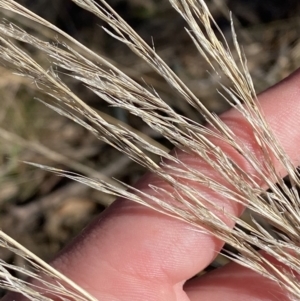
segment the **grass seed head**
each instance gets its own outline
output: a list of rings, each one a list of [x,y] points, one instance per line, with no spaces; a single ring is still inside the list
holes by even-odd
[[[78,5],[106,22],[110,29],[103,27],[106,32],[127,46],[154,69],[182,99],[202,115],[208,128],[179,114],[154,91],[141,85],[114,66],[106,59],[95,53],[56,27],[12,0],[0,0],[0,8],[14,13],[52,30],[58,37],[56,43],[50,43],[23,30],[11,22],[3,22],[0,27],[0,59],[17,73],[32,80],[37,88],[49,96],[42,101],[45,105],[82,126],[99,139],[109,144],[156,175],[172,189],[167,189],[151,186],[152,195],[127,186],[97,175],[71,161],[79,174],[36,164],[40,168],[62,175],[104,192],[129,199],[184,221],[200,229],[204,229],[236,249],[237,253],[226,253],[231,259],[275,281],[295,298],[300,298],[300,287],[295,275],[300,272],[298,241],[300,220],[296,210],[299,200],[297,189],[299,185],[299,174],[271,131],[260,109],[245,57],[238,43],[234,28],[231,22],[234,49],[238,59],[233,54],[223,34],[214,20],[204,0],[169,0],[172,6],[186,22],[188,34],[198,50],[215,72],[229,80],[230,86],[220,85],[220,92],[228,103],[243,116],[245,126],[251,129],[252,138],[260,153],[255,155],[250,147],[243,143],[219,117],[209,111],[196,96],[148,44],[103,0],[72,0]],[[15,269],[37,280],[44,291],[50,294],[77,300],[95,300],[93,297],[0,231],[1,245],[24,257],[34,268],[34,273],[1,262],[1,287],[20,292],[32,300],[51,300],[42,295],[36,287],[13,276],[8,270]],[[110,122],[76,95],[60,77],[57,70],[79,81],[109,104],[122,109],[140,118],[151,128],[166,138],[175,146],[177,151],[171,152],[122,124]],[[254,219],[251,225],[223,210],[196,189],[194,185],[202,185],[210,190],[217,196],[248,206],[254,213],[280,232],[281,240],[271,234]],[[219,173],[219,180],[190,166],[179,158],[181,153],[190,153]],[[45,68],[20,47],[18,42],[31,45],[46,55],[50,65]],[[239,154],[242,162],[251,166],[254,175],[245,172],[241,164],[234,162],[225,150],[213,141],[220,141]],[[278,161],[288,175],[293,188],[288,187],[274,168],[274,160]],[[258,252],[254,245],[285,265],[287,269],[283,270],[278,268]],[[162,158],[161,163],[157,163],[149,154],[155,154]],[[233,229],[228,225],[228,219],[240,226]],[[49,151],[36,146],[42,154],[49,155]],[[46,281],[47,277],[55,277],[55,283]],[[162,196],[167,196],[170,202],[166,202]],[[269,187],[267,193],[263,187]],[[44,273],[46,278],[40,277]]]

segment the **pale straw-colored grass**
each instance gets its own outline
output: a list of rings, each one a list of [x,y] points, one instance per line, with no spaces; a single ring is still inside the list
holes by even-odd
[[[257,103],[256,95],[243,53],[238,44],[233,25],[232,29],[235,51],[239,56],[236,62],[222,34],[203,0],[170,0],[171,4],[187,23],[187,32],[197,48],[210,65],[213,71],[230,79],[231,87],[221,86],[220,91],[229,104],[241,113],[253,132],[256,142],[260,149],[260,159],[246,145],[241,143],[230,129],[214,114],[209,112],[198,99],[156,53],[154,48],[145,43],[129,25],[103,0],[96,2],[92,0],[72,0],[77,4],[106,22],[111,29],[103,28],[106,32],[125,44],[159,73],[181,98],[201,114],[209,125],[209,129],[177,113],[154,91],[140,85],[103,58],[90,50],[48,22],[11,0],[0,0],[0,8],[13,12],[54,31],[58,36],[57,43],[50,43],[30,34],[8,21],[0,24],[0,59],[21,76],[30,77],[37,87],[49,96],[42,102],[48,107],[80,124],[100,139],[114,147],[161,178],[165,182],[172,186],[172,190],[151,186],[155,193],[151,196],[133,188],[126,190],[107,181],[91,178],[36,164],[40,167],[70,178],[112,195],[121,196],[187,222],[200,230],[205,229],[236,249],[238,253],[226,253],[228,257],[278,283],[294,298],[300,298],[300,285],[294,274],[300,273],[300,266],[298,242],[300,224],[298,187],[300,183],[298,173],[274,136],[264,118]],[[180,161],[175,152],[171,153],[120,124],[108,122],[76,95],[59,77],[57,70],[81,82],[109,104],[123,109],[139,117],[153,129],[168,139],[178,149],[196,156],[216,170],[222,179],[220,182]],[[43,288],[56,295],[63,295],[62,299],[95,300],[88,294],[0,232],[2,245],[25,257],[35,267],[34,272],[15,268],[34,278],[38,278]],[[280,232],[280,240],[254,221],[255,227],[233,216],[217,206],[203,194],[192,187],[191,182],[208,187],[214,194],[245,205]],[[8,271],[14,267],[1,262],[1,287],[21,292],[32,300],[50,300],[29,284],[12,276]],[[248,174],[225,153],[210,141],[213,136],[234,148],[254,170],[257,177]],[[45,68],[33,59],[15,41],[26,43],[38,49],[46,55],[50,65]],[[273,167],[274,157],[288,174],[292,188],[288,187]],[[279,269],[252,247],[258,247],[285,265],[286,269]],[[236,227],[232,229],[222,220],[224,215],[246,230]],[[160,165],[150,158],[149,153],[159,155],[162,159]],[[55,281],[47,282],[47,277],[41,278],[41,274],[54,275]],[[172,202],[166,203],[159,195],[171,195]],[[262,186],[271,188],[266,192]],[[61,35],[65,42],[59,41]],[[211,27],[217,28],[217,34]]]

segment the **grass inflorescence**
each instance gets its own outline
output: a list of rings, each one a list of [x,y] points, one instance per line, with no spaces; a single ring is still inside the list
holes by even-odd
[[[219,81],[219,93],[227,103],[242,115],[245,127],[251,130],[251,136],[260,151],[255,154],[249,146],[241,142],[231,130],[216,114],[211,112],[201,100],[157,53],[154,44],[146,43],[105,1],[81,0],[72,0],[77,5],[106,23],[103,28],[106,33],[125,45],[164,79],[172,93],[176,92],[182,110],[197,112],[200,117],[198,121],[180,113],[150,85],[127,74],[105,57],[96,53],[51,23],[12,0],[0,0],[0,6],[13,20],[3,20],[0,26],[0,58],[4,65],[33,84],[37,92],[46,94],[37,99],[40,103],[81,126],[89,133],[117,150],[147,170],[155,174],[172,189],[165,189],[152,186],[153,194],[148,194],[109,177],[109,172],[103,175],[89,167],[37,143],[33,143],[11,134],[6,129],[0,129],[0,135],[32,149],[36,152],[68,167],[69,171],[26,160],[29,164],[82,183],[106,194],[129,199],[186,222],[201,230],[207,231],[234,248],[235,252],[225,250],[225,256],[275,281],[293,297],[300,298],[300,287],[295,275],[300,272],[298,241],[300,220],[298,214],[299,197],[297,191],[300,184],[299,173],[273,134],[260,109],[244,52],[239,45],[231,17],[229,17],[231,28],[232,40],[231,47],[203,0],[169,0],[170,4],[186,23],[186,32],[210,68],[209,73]],[[0,231],[1,245],[22,257],[31,265],[33,269],[24,269],[1,261],[1,287],[20,292],[32,300],[52,300],[40,291],[65,298],[80,300],[96,300],[92,296],[55,270],[4,233]],[[83,100],[80,94],[72,90],[68,84],[70,80],[78,81],[87,89],[121,112],[137,117],[145,123],[149,129],[165,139],[177,149],[173,152],[145,134],[98,111]],[[274,233],[268,232],[255,218],[249,223],[232,215],[216,205],[192,185],[202,185],[219,197],[245,205],[256,217],[274,229]],[[219,173],[219,181],[188,165],[179,158],[182,153],[190,153]],[[212,141],[219,141],[239,154],[242,162],[251,166],[253,174],[246,173],[241,164],[234,162],[229,154]],[[32,29],[26,31],[14,22],[12,16],[19,16],[44,29],[32,34]],[[289,268],[284,270],[280,269],[259,253],[257,247]],[[283,168],[289,179],[289,186],[275,170],[274,159]],[[22,278],[15,277],[13,270],[35,279],[35,285],[28,283]],[[32,49],[38,50],[46,59],[35,58],[32,54]],[[228,224],[229,219],[237,225],[233,230]],[[167,196],[171,201],[167,202],[160,196]],[[49,30],[53,38],[49,42]],[[40,288],[35,287],[36,283],[40,283]],[[47,281],[50,277],[56,281]]]

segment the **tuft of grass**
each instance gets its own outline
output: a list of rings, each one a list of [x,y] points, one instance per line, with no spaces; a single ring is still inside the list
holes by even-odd
[[[300,286],[293,273],[299,273],[299,251],[297,247],[300,220],[297,214],[298,195],[296,191],[300,184],[299,173],[274,137],[257,104],[256,94],[243,50],[239,46],[231,17],[232,48],[203,0],[169,0],[170,4],[186,23],[186,32],[199,52],[206,61],[219,84],[219,92],[226,102],[240,112],[253,132],[255,140],[260,149],[261,161],[246,145],[242,144],[214,112],[213,114],[155,50],[154,44],[147,43],[103,0],[71,0],[106,23],[104,31],[128,47],[159,75],[178,96],[177,108],[184,112],[196,111],[209,127],[204,127],[198,119],[181,114],[150,85],[137,80],[131,70],[130,76],[111,63],[106,57],[96,53],[54,25],[12,0],[0,0],[0,8],[11,16],[20,16],[36,25],[26,31],[11,21],[4,21],[0,26],[0,60],[10,69],[33,83],[36,90],[46,95],[36,100],[57,113],[72,120],[94,136],[122,153],[147,170],[151,171],[172,187],[171,191],[153,186],[155,194],[151,196],[128,185],[108,178],[109,172],[103,175],[89,167],[48,148],[37,141],[22,138],[6,129],[0,129],[1,137],[68,167],[72,171],[47,166],[30,159],[24,160],[29,164],[85,184],[104,193],[129,199],[208,231],[234,248],[237,252],[225,252],[227,257],[277,282],[294,298],[300,298]],[[61,298],[79,300],[96,300],[92,296],[55,270],[0,230],[0,245],[21,257],[32,267],[26,269],[0,261],[0,287],[21,293],[31,300],[52,300],[42,295],[41,291]],[[193,154],[216,170],[222,180],[218,181],[183,163],[176,154],[142,133],[99,112],[81,99],[80,94],[72,90],[68,82],[73,80],[77,81],[108,104],[116,108],[119,116],[125,113],[143,121],[147,127],[167,140],[181,152]],[[245,205],[257,216],[282,233],[281,239],[268,233],[255,219],[248,223],[227,213],[187,184],[185,180],[206,186],[217,195]],[[255,178],[233,162],[227,154],[213,144],[214,139],[221,140],[240,154],[256,173]],[[284,168],[292,185],[291,189],[275,171],[271,158],[275,158]],[[289,267],[289,271],[280,270],[258,252],[253,246],[257,247]],[[13,275],[14,270],[36,280],[35,285]],[[232,230],[224,221],[224,216],[239,225]],[[44,59],[32,55],[33,48],[43,54]],[[171,195],[172,202],[166,203],[160,195]],[[49,31],[58,38],[49,41]],[[270,188],[267,193],[261,184]],[[44,30],[33,31],[36,26]],[[286,253],[287,248],[294,253]],[[56,281],[46,281],[50,277]]]

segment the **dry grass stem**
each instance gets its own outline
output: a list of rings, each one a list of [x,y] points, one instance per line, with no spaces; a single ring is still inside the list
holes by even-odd
[[[109,194],[126,198],[185,221],[199,229],[205,229],[236,249],[239,253],[226,253],[232,259],[275,281],[295,298],[300,298],[300,285],[294,274],[300,273],[300,266],[298,242],[300,223],[298,188],[300,184],[299,174],[269,128],[260,109],[244,55],[238,44],[233,25],[232,30],[235,51],[240,59],[236,62],[226,41],[203,0],[170,0],[171,4],[187,23],[187,32],[202,55],[220,77],[225,76],[230,80],[231,86],[221,86],[220,91],[229,104],[241,113],[246,124],[252,129],[255,141],[260,150],[259,157],[236,137],[234,133],[214,114],[210,112],[170,68],[146,42],[103,0],[96,2],[92,0],[72,0],[78,5],[94,14],[108,24],[111,29],[104,30],[126,45],[160,74],[178,95],[201,114],[209,126],[205,127],[177,113],[151,88],[140,85],[103,58],[88,49],[48,22],[11,0],[0,0],[0,8],[18,14],[50,29],[59,36],[63,36],[65,42],[50,43],[27,32],[10,22],[3,22],[0,26],[0,58],[9,67],[22,76],[29,77],[48,97],[41,101],[47,106],[83,126],[98,138],[112,146],[165,181],[173,189],[165,189],[152,186],[153,194],[148,194],[133,188],[126,190],[107,179],[85,177],[92,175],[78,164],[76,169],[85,176],[31,163],[31,164],[67,177]],[[170,153],[165,149],[120,123],[113,123],[102,117],[75,94],[61,79],[66,75],[79,81],[109,104],[123,109],[140,118],[149,126],[173,143],[178,151],[192,154],[218,172],[218,180],[182,162],[176,152]],[[266,231],[258,222],[254,221],[255,227],[226,212],[196,189],[197,184],[206,187],[217,197],[225,198],[245,205],[277,230],[277,236]],[[5,288],[21,291],[32,300],[51,300],[40,295],[36,296],[34,288],[10,275],[6,270],[11,267],[1,262],[2,271],[0,275],[4,281],[0,283]],[[248,174],[221,149],[213,143],[217,139],[232,147],[252,168],[256,175]],[[47,57],[50,66],[43,67],[21,48],[23,42],[42,51]],[[52,294],[69,296],[66,287],[49,283],[39,278]],[[288,187],[275,170],[273,157],[277,159],[289,177],[292,188]],[[287,266],[285,270],[279,269],[253,248],[254,245]],[[77,294],[76,300],[94,300],[72,284]],[[31,253],[30,257],[44,272],[55,273],[51,268],[36,260]],[[160,156],[163,160],[159,164],[151,158],[150,153]],[[224,219],[233,221],[240,227],[230,228]],[[55,278],[72,285],[61,275],[55,274]],[[2,236],[4,246],[9,247],[8,237]],[[162,196],[173,201],[166,202]],[[28,256],[24,249],[22,256]],[[261,187],[270,187],[268,191]]]
[[[26,268],[22,268],[7,264],[1,260],[1,273],[0,271],[1,279],[0,284],[2,287],[12,291],[19,292],[25,296],[30,300],[42,300],[40,301],[53,300],[49,297],[45,297],[45,293],[51,296],[56,296],[62,300],[86,300],[95,301],[96,299],[90,295],[80,287],[46,263],[32,253],[0,230],[0,246],[9,249],[14,253],[24,258],[31,265],[32,269],[31,271]],[[13,276],[10,272],[12,270],[16,270],[26,275],[39,284],[32,284],[19,279]]]

